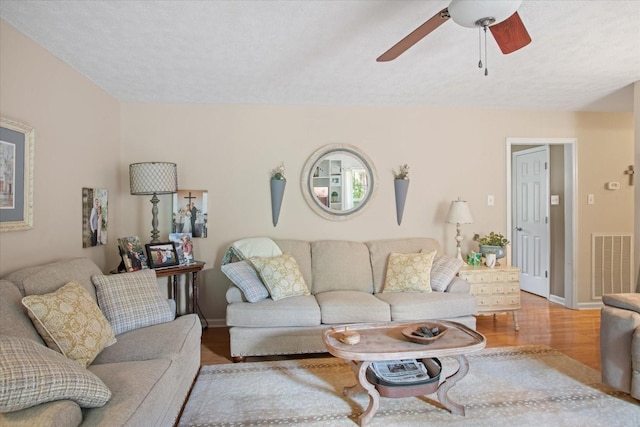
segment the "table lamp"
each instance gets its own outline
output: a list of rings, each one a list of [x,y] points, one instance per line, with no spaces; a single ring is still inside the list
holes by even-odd
[[[464,261],[461,252],[461,242],[463,238],[460,233],[460,224],[469,224],[473,223],[473,220],[468,203],[462,200],[458,196],[458,200],[452,201],[448,213],[446,220],[447,223],[455,223],[457,232],[455,239],[457,243],[457,258]]]
[[[177,192],[177,166],[175,163],[161,162],[144,162],[129,164],[130,184],[130,194],[135,195],[152,195],[151,202],[153,204],[152,211],[152,225],[153,229],[151,233],[152,238],[150,243],[159,243],[158,218],[157,219],[158,210],[157,205],[159,201],[157,194],[169,194]]]

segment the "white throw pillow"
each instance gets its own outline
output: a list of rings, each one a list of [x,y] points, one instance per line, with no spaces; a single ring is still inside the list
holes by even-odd
[[[173,320],[173,314],[167,300],[160,291],[154,270],[141,270],[133,272],[109,275],[92,276],[92,280],[96,289],[98,304],[109,321],[116,335],[132,330]]]

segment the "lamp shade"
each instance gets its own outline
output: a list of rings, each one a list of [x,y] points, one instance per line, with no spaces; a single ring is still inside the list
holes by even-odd
[[[135,163],[129,165],[130,182],[130,194],[135,195],[167,194],[177,192],[178,187],[177,182],[177,166],[175,163],[161,162],[145,162],[143,163]]]
[[[452,201],[450,206],[446,220],[447,223],[462,224],[469,224],[473,223],[473,218],[467,201],[461,201],[459,197],[457,201]]]

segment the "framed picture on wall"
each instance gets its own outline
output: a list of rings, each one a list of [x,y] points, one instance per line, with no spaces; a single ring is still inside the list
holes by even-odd
[[[33,225],[33,183],[34,161],[34,129],[21,123],[0,116],[0,231],[17,231],[31,229]]]
[[[191,233],[192,238],[206,238],[208,233],[208,213],[207,209],[208,199],[208,194],[206,190],[178,190],[173,196],[173,210],[172,233]]]
[[[174,246],[173,242],[165,242],[159,243],[147,244],[145,245],[149,266],[154,269],[179,265],[179,261],[175,246]]]

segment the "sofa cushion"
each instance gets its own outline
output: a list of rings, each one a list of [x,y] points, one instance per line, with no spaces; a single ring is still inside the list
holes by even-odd
[[[421,319],[437,319],[452,318],[477,314],[476,299],[474,295],[470,294],[432,292],[430,293],[384,293],[376,294],[376,297],[385,302],[391,306],[391,321],[407,321]]]
[[[309,289],[300,271],[297,263],[294,257],[289,253],[284,253],[283,255],[269,258],[257,257],[250,258],[249,262],[256,268],[272,299],[276,301],[285,298],[303,295],[310,295]]]
[[[385,283],[385,274],[389,253],[417,253],[423,250],[427,252],[435,250],[441,252],[439,244],[435,239],[429,238],[402,238],[400,239],[392,239],[378,240],[366,242],[367,247],[369,248],[371,268],[373,276],[374,293],[378,293],[382,292],[384,281]]]
[[[446,255],[442,255],[438,254],[433,261],[433,266],[431,272],[431,279],[430,284],[433,291],[444,292],[463,266],[465,265],[463,261],[457,258]]]
[[[23,427],[76,427],[80,425],[82,421],[82,411],[76,402],[69,400],[58,400],[40,404],[35,406],[17,411],[6,413],[0,413],[0,426]]]
[[[312,294],[331,291],[348,290],[365,292],[369,294],[373,293],[371,267],[368,248],[363,243],[344,241],[319,241],[311,243],[313,282]]]
[[[187,348],[194,346],[199,346],[202,334],[202,327],[197,314],[188,314],[179,317],[173,321],[154,325],[129,331],[119,335],[117,343],[103,350],[94,361],[92,365],[129,361],[137,361],[162,358],[174,360]]]
[[[71,282],[52,293],[41,295],[31,295],[23,298],[22,303],[28,310],[28,314],[47,346],[76,361],[84,367],[88,366],[94,359],[100,351],[116,342],[113,329],[88,292],[81,285]]]
[[[154,359],[143,361],[132,361],[89,366],[89,370],[103,380],[113,392],[112,400],[102,407],[84,412],[83,425],[134,426],[161,425],[161,423],[150,421],[155,420],[165,411],[165,407],[171,400],[171,396],[174,391],[175,384],[167,374],[172,363],[169,359]]]
[[[244,260],[237,262],[231,263],[221,266],[221,270],[237,287],[241,289],[247,301],[252,302],[257,302],[269,298],[269,292],[263,283],[254,267]]]
[[[321,324],[321,318],[320,309],[314,296],[308,295],[306,296],[297,296],[276,301],[269,299],[254,303],[232,303],[227,306],[226,319],[227,326],[260,327],[316,326]]]
[[[10,412],[33,406],[41,403],[63,399],[69,399],[78,403],[81,407],[94,408],[104,405],[111,398],[111,391],[100,379],[77,363],[50,349],[29,339],[6,336],[0,336],[0,408],[0,412]]]
[[[21,303],[23,296],[15,285],[11,282],[4,280],[0,280],[0,335],[7,335],[28,338],[44,345],[44,343],[27,314],[26,308]]]
[[[29,295],[36,295],[50,293],[56,290],[60,287],[70,282],[76,282],[83,286],[90,294],[95,301],[96,299],[95,289],[91,281],[91,275],[98,275],[102,273],[96,264],[91,260],[87,258],[73,258],[42,265],[30,267],[16,271],[3,278],[15,284],[24,296]]]
[[[279,246],[283,253],[288,252],[294,257],[305,281],[311,291],[313,284],[311,254],[311,246],[308,241],[285,239],[278,239],[274,241]]]
[[[391,320],[390,309],[389,305],[371,294],[358,291],[329,291],[315,295],[321,310],[322,324],[329,324],[352,323],[369,322],[383,322]]]
[[[135,329],[173,320],[173,314],[167,301],[162,295],[158,286],[155,271],[146,269],[128,273],[109,275],[97,275],[92,277],[96,290],[99,305],[117,335]]]
[[[388,261],[383,292],[432,292],[430,284],[430,275],[436,251],[425,252],[405,254],[391,253],[388,258]]]

